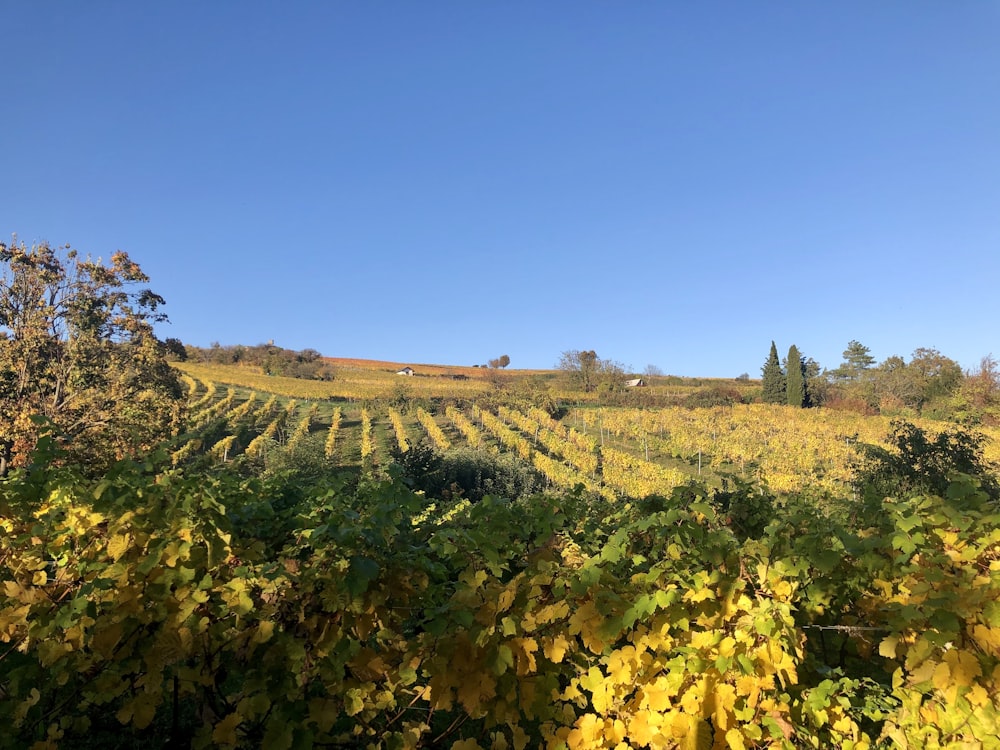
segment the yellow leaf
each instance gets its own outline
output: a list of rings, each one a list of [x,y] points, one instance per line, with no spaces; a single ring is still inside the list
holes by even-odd
[[[945,661],[949,666],[952,680],[961,687],[971,686],[977,677],[981,676],[982,672],[979,662],[975,655],[967,651],[956,649],[952,649],[945,654]]]
[[[734,728],[727,731],[725,737],[728,747],[732,750],[745,750],[745,746],[741,732]]]
[[[262,620],[260,621],[256,630],[251,639],[251,643],[258,644],[266,642],[272,637],[275,625],[273,621]]]
[[[832,726],[834,730],[843,734],[848,735],[852,735],[857,726],[854,723],[849,717],[844,716],[833,722]]]
[[[46,571],[40,570],[34,573],[32,581],[33,585],[38,586],[42,586],[46,585],[48,578]]]
[[[500,594],[497,605],[497,612],[504,612],[508,610],[515,600],[516,594],[516,590],[508,586]]]
[[[1000,657],[1000,628],[986,626],[978,623],[973,629],[972,634],[978,645],[985,651],[994,657]]]
[[[510,643],[516,648],[517,674],[520,676],[536,673],[537,669],[535,657],[535,653],[538,649],[538,645],[536,640],[532,638],[514,638]]]
[[[569,640],[561,633],[544,642],[543,651],[545,657],[554,663],[561,663],[570,644]]]
[[[721,633],[715,631],[696,631],[691,634],[691,647],[701,650],[706,650],[712,648],[719,642]]]
[[[598,716],[588,713],[578,718],[573,729],[569,733],[566,744],[571,748],[584,748],[594,746],[603,733],[604,725]]]
[[[676,693],[671,691],[666,679],[662,676],[657,678],[651,683],[642,684],[642,690],[645,702],[651,712],[662,712],[668,710],[671,706],[670,696]]]
[[[599,654],[603,652],[605,644],[598,631],[605,618],[598,610],[593,601],[586,601],[570,616],[568,631],[570,635],[580,634],[585,647],[589,649],[592,653]]]
[[[217,724],[213,730],[212,739],[214,743],[225,745],[236,745],[238,740],[236,731],[242,717],[237,712],[233,712]]]
[[[714,706],[713,719],[716,726],[720,729],[727,729],[732,723],[733,716],[732,710],[735,703],[736,693],[735,689],[731,684],[722,683],[715,686],[713,697],[714,699]]]
[[[942,662],[938,664],[933,673],[933,684],[936,689],[943,691],[948,687],[951,681],[951,676],[949,667],[947,663]]]
[[[118,561],[125,553],[129,546],[130,540],[128,535],[122,534],[118,534],[108,539],[107,550],[108,554],[113,561]]]
[[[634,673],[636,658],[636,649],[632,646],[626,646],[617,650],[610,655],[607,666],[608,679],[614,683],[627,684],[632,682]]]
[[[915,685],[931,680],[934,676],[936,668],[939,665],[933,660],[928,659],[922,663],[916,668],[911,670],[910,677],[910,684]]]
[[[785,580],[780,580],[773,588],[774,593],[776,598],[782,601],[786,600],[791,596],[792,590],[791,584]]]
[[[656,732],[656,727],[650,723],[652,712],[648,711],[640,710],[632,714],[628,723],[628,736],[634,746],[648,746]]]
[[[879,654],[886,658],[892,659],[896,658],[896,649],[898,641],[898,636],[889,636],[881,641],[879,648]]]

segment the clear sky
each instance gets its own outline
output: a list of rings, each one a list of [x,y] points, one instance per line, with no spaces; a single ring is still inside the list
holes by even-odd
[[[650,365],[680,376],[758,377],[773,338],[782,356],[792,343],[826,367],[837,367],[849,340],[860,340],[878,360],[932,346],[970,369],[986,354],[1000,355],[1000,3],[905,0],[826,2],[525,2],[3,2],[0,7],[5,52],[0,67],[0,237],[65,244],[103,258],[122,248],[149,274],[172,322],[157,331],[195,345],[274,343],[336,356],[469,366],[508,353],[512,368],[552,368],[564,350],[589,349],[640,372]]]

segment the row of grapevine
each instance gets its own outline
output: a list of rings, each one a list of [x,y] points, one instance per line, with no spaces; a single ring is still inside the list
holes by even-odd
[[[417,418],[428,434],[436,446],[441,450],[448,450],[451,446],[450,442],[432,415],[422,408],[418,406],[417,411]]]
[[[222,438],[210,447],[209,454],[219,461],[224,462],[230,460],[230,453],[233,449],[236,442],[237,436],[231,434]]]
[[[464,437],[471,448],[478,448],[482,443],[482,435],[480,431],[460,410],[450,404],[446,409],[446,415]]]
[[[389,408],[388,412],[391,423],[393,427],[398,447],[401,452],[405,452],[409,450],[409,443],[407,439],[406,432],[401,413],[397,409]]]
[[[278,399],[277,395],[271,395],[263,405],[253,413],[250,422],[255,425],[264,425],[271,421],[278,404]]]
[[[560,456],[571,463],[581,472],[592,477],[596,475],[598,468],[598,456],[595,447],[588,449],[582,449],[568,439],[565,428],[552,420],[543,411],[535,410],[545,417],[548,423],[558,425],[558,433],[540,423],[532,416],[527,416],[516,410],[500,407],[498,415],[517,424],[518,428],[527,434],[533,434],[536,442],[540,442],[551,456]]]
[[[256,405],[257,393],[252,390],[242,404],[226,414],[226,422],[230,429],[241,423],[241,421],[250,416]]]
[[[297,445],[309,434],[311,426],[315,419],[318,411],[318,404],[312,403],[309,408],[306,415],[302,417],[287,441],[287,446],[289,450],[294,450]],[[286,414],[291,414],[291,409]]]
[[[639,498],[654,494],[667,495],[676,487],[681,486],[688,482],[689,477],[677,469],[665,467],[642,459],[620,450],[606,446],[601,449],[603,482],[608,485],[629,496]]]
[[[230,410],[235,402],[236,397],[236,393],[235,389],[230,387],[224,397],[206,406],[189,420],[195,431],[204,426],[212,420],[224,414]]]
[[[193,413],[197,413],[214,399],[217,391],[217,385],[215,381],[209,380],[205,381],[205,392],[197,399],[188,405],[189,410]]]
[[[374,461],[375,453],[375,445],[371,417],[369,410],[366,406],[361,409],[361,457],[363,463],[368,464]]]
[[[583,485],[586,490],[602,495],[609,499],[614,499],[615,495],[610,489],[601,485],[590,477],[583,474],[566,464],[539,451],[535,451],[532,455],[532,465],[542,473],[550,483],[558,487],[570,489],[574,488],[578,485]]]
[[[285,423],[286,414],[282,413],[272,419],[260,434],[253,438],[246,447],[245,452],[247,455],[256,457],[263,454],[269,441],[276,441],[279,436],[279,430],[282,429]]]
[[[180,379],[185,391],[186,398],[189,403],[195,400],[195,395],[200,389],[200,381],[199,381],[187,373],[182,373]]]
[[[327,434],[324,446],[324,455],[329,460],[333,458],[335,454],[335,448],[338,435],[340,428],[342,417],[342,413],[340,407],[335,408],[331,417],[331,424]]]
[[[507,427],[499,417],[486,410],[475,407],[474,415],[479,419],[484,428],[492,434],[503,446],[515,451],[523,459],[530,462],[534,451],[529,441],[520,433],[514,431]]]

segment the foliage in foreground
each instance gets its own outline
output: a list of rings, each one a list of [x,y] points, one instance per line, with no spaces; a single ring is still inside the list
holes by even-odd
[[[235,747],[671,748],[832,747],[996,747],[1000,718],[1000,519],[972,479],[957,477],[941,496],[920,495],[883,502],[880,528],[851,529],[803,512],[790,512],[742,543],[696,489],[660,501],[617,505],[584,496],[432,501],[396,480],[351,486],[332,480],[316,483],[292,506],[272,502],[283,490],[275,483],[122,464],[98,481],[65,469],[17,471],[0,483],[0,720],[0,747],[127,746],[133,743]]]

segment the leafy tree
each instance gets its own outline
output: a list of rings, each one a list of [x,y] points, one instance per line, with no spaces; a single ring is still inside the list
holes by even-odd
[[[887,358],[874,369],[873,374],[875,391],[879,405],[884,407],[895,402],[910,409],[918,407],[921,400],[921,386],[913,376],[914,372],[909,368],[902,357],[894,355]]]
[[[624,391],[626,378],[624,365],[614,360],[600,358],[593,350],[586,351],[570,350],[562,353],[556,367],[560,370],[569,374],[576,385],[586,392],[601,391],[602,398],[609,394]]]
[[[561,370],[570,374],[571,378],[581,386],[585,392],[592,392],[596,386],[600,360],[595,351],[568,350],[562,353],[556,367]]]
[[[762,384],[763,388],[762,399],[765,403],[781,404],[786,402],[786,384],[785,375],[782,371],[775,344],[772,340],[769,356],[762,370]]]
[[[488,360],[488,367],[491,369],[502,369],[507,367],[510,363],[510,357],[505,354],[497,358]]]
[[[922,412],[930,407],[940,416],[950,416],[955,405],[947,403],[962,384],[963,374],[958,364],[935,349],[929,348],[917,348],[909,364],[900,356],[891,356],[881,363],[868,374],[869,383],[865,384],[865,390],[870,391],[869,400],[880,408],[903,408]]]
[[[982,358],[979,368],[965,376],[955,395],[955,416],[964,423],[975,424],[1000,424],[1000,364],[993,356],[988,355]]]
[[[806,392],[805,367],[797,347],[793,344],[789,349],[786,362],[786,398],[789,405],[801,408],[806,405]]]
[[[920,407],[937,399],[946,398],[955,392],[961,383],[963,376],[962,369],[958,363],[944,355],[936,349],[923,347],[915,350],[912,354],[911,360],[908,366],[920,384],[921,398]]]
[[[819,363],[811,357],[803,357],[803,369],[805,380],[805,390],[806,406],[813,407],[821,406],[826,402],[830,382],[823,372]]]
[[[68,246],[57,250],[44,243],[27,247],[15,238],[10,245],[0,242],[0,475],[25,462],[42,429],[39,416],[49,423],[74,459],[87,462],[94,471],[112,460],[149,449],[170,434],[180,415],[182,392],[176,372],[166,363],[164,346],[154,337],[152,324],[166,319],[159,309],[165,300],[142,285],[149,279],[124,251],[113,254],[108,265],[82,257]]]
[[[182,362],[188,360],[188,353],[184,344],[178,338],[168,337],[163,342],[165,353],[168,359]]]

